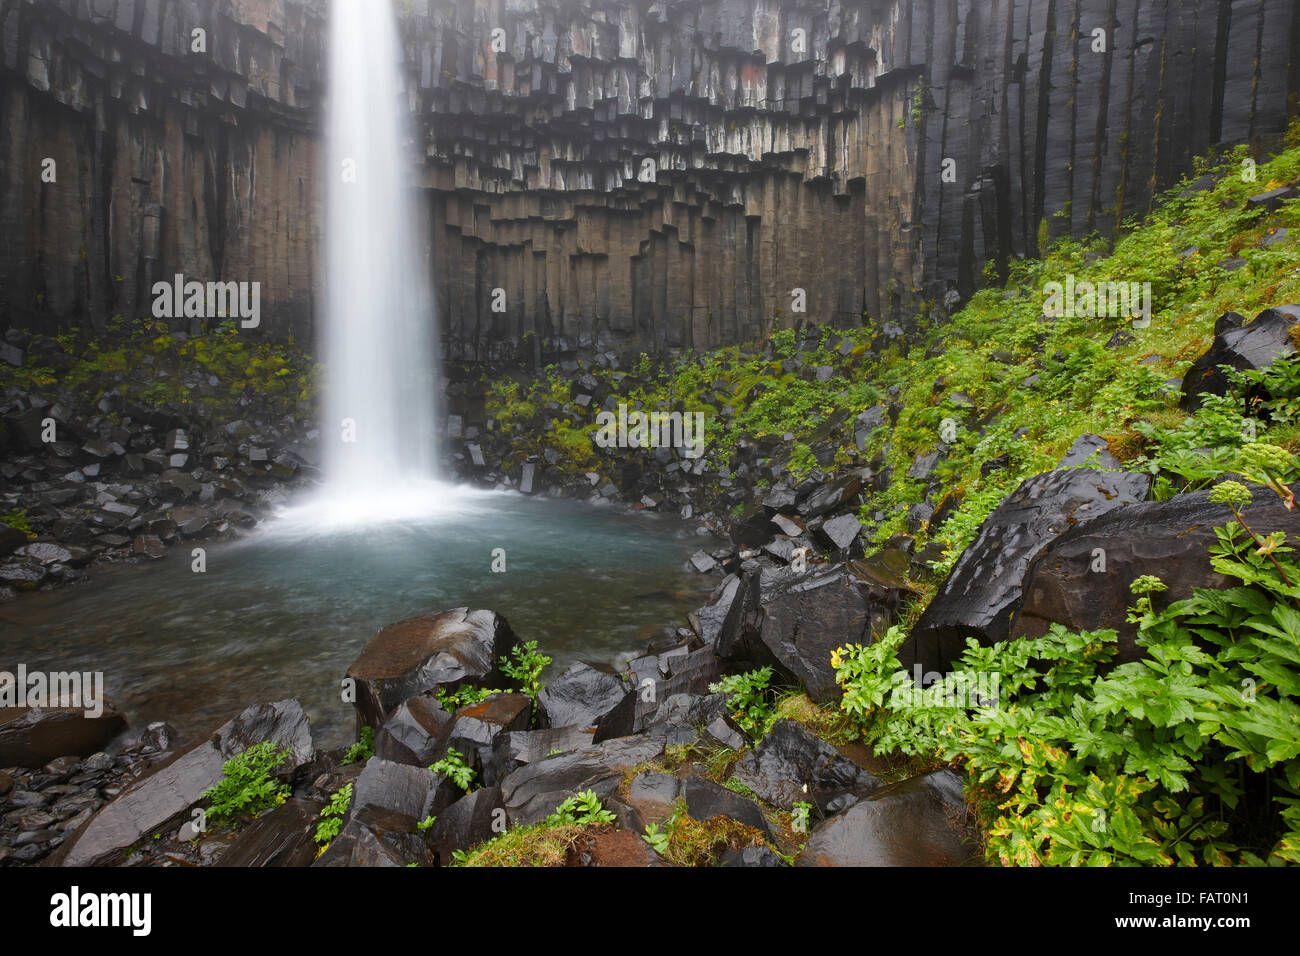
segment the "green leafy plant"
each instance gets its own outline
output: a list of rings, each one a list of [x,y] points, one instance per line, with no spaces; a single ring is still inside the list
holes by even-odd
[[[642,838],[660,855],[664,856],[668,853],[670,841],[668,834],[660,830],[659,825],[651,823],[646,826],[645,831]]]
[[[326,806],[322,809],[314,837],[315,842],[319,845],[318,856],[326,850],[331,842],[340,832],[345,814],[350,804],[353,793],[353,784],[349,782],[332,795]]]
[[[30,540],[34,540],[37,536],[30,526],[30,519],[26,509],[13,509],[0,516],[0,523],[22,533]]]
[[[802,825],[801,832],[807,833],[807,828],[811,820],[811,815],[813,808],[813,804],[806,801],[795,801],[792,807],[792,821],[799,821]]]
[[[437,693],[437,698],[443,709],[452,714],[464,707],[470,706],[481,702],[494,694],[505,692],[497,689],[478,688],[466,685],[453,692],[445,688],[440,688]]]
[[[583,827],[593,825],[614,823],[617,818],[611,811],[604,809],[598,796],[591,790],[587,790],[566,798],[546,820],[547,825],[554,826],[567,825]]]
[[[436,821],[436,816],[430,815],[423,820],[417,823],[417,828],[422,831],[428,830]]]
[[[445,776],[464,792],[470,792],[476,773],[465,761],[464,756],[453,748],[448,747],[446,756],[430,765],[429,770]]]
[[[1159,607],[1165,584],[1150,574],[1134,580],[1130,620],[1137,624],[1143,658],[1118,665],[1115,631],[1070,633],[1056,624],[1043,637],[983,647],[970,639],[959,666],[999,677],[1002,694],[997,707],[933,706],[909,692],[910,677],[897,666],[898,629],[870,648],[839,649],[832,661],[845,692],[842,707],[866,730],[878,753],[899,752],[963,764],[970,773],[972,793],[984,809],[989,853],[1004,864],[1172,865],[1300,862],[1300,619],[1300,569],[1282,532],[1263,533],[1242,524],[1240,508],[1251,492],[1238,482],[1225,482],[1213,488],[1210,499],[1230,506],[1236,519],[1219,528],[1208,558],[1214,570],[1240,583],[1222,590],[1195,588],[1192,597]],[[1263,451],[1258,466],[1267,470],[1282,464],[1277,454]]]
[[[771,666],[744,673],[726,676],[722,680],[709,685],[710,692],[726,694],[731,715],[738,728],[753,740],[762,739],[775,721],[775,695],[769,686],[773,673]]]
[[[502,657],[500,662],[503,673],[520,684],[521,690],[536,702],[540,689],[540,673],[553,662],[550,657],[538,652],[538,641],[529,641],[521,645],[516,645],[513,649],[510,658]]]
[[[342,764],[363,763],[369,760],[374,754],[374,744],[375,732],[373,727],[365,726],[361,728],[359,741],[351,746],[346,753],[342,761]]]
[[[210,801],[207,811],[207,820],[218,825],[229,822],[245,814],[255,815],[268,808],[282,804],[289,794],[289,788],[270,777],[270,773],[291,755],[290,748],[278,749],[274,742],[267,741],[248,748],[238,756],[224,763],[222,780],[202,793],[202,797]]]

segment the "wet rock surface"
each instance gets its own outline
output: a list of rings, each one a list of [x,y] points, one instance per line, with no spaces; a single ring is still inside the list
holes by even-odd
[[[797,802],[811,802],[825,812],[830,803],[850,795],[859,797],[882,786],[882,782],[796,722],[784,719],[776,722],[767,736],[751,751],[745,754],[735,766],[734,777],[764,801],[788,810]]]
[[[622,701],[626,691],[623,683],[614,674],[602,671],[586,663],[580,662],[574,664],[542,690],[538,698],[540,727],[594,727],[598,721]]]
[[[1027,567],[1045,546],[1073,527],[1119,507],[1143,500],[1150,485],[1150,476],[1118,471],[1103,471],[1087,468],[1066,468],[1028,478],[985,520],[976,539],[964,551],[940,590],[915,625],[899,654],[900,664],[908,670],[919,664],[924,671],[943,671],[959,657],[969,636],[987,645],[1007,638],[1013,616],[1019,606]]]
[[[215,865],[223,867],[298,867],[311,865],[316,858],[318,846],[314,838],[324,803],[295,797],[279,807],[260,817],[243,830],[221,855]]]
[[[1239,371],[1257,370],[1268,367],[1281,356],[1295,352],[1297,347],[1290,334],[1300,320],[1300,305],[1284,305],[1260,312],[1249,324],[1220,321],[1213,343],[1203,355],[1197,358],[1184,377],[1180,404],[1185,410],[1193,411],[1199,407],[1204,394],[1224,395],[1230,384],[1220,366],[1226,365]]]
[[[968,812],[963,796],[961,779],[950,771],[942,770],[879,789],[817,826],[796,861],[797,866],[965,866],[979,861],[978,841],[966,821]]]
[[[1136,627],[1126,617],[1134,598],[1128,585],[1143,573],[1157,576],[1170,587],[1162,599],[1171,602],[1190,597],[1194,588],[1222,589],[1237,583],[1212,569],[1208,548],[1218,540],[1214,531],[1232,517],[1226,505],[1209,503],[1209,491],[1185,493],[1166,501],[1131,503],[1079,524],[1048,544],[1029,566],[1025,576],[1023,598],[1011,629],[1011,637],[1040,637],[1055,622],[1072,631],[1114,629],[1118,634],[1119,660],[1135,660],[1141,653],[1135,643]],[[1287,509],[1273,490],[1253,485],[1253,500],[1241,509],[1246,522],[1262,534],[1282,529],[1292,538],[1300,537],[1300,512]]]
[[[499,686],[506,683],[499,670],[499,660],[512,649],[516,640],[505,619],[494,611],[460,608],[449,611],[417,617],[381,628],[350,667],[347,676],[356,681],[357,695],[355,705],[361,726],[382,727],[393,712],[410,697],[441,687],[455,689],[470,681]]]
[[[618,683],[620,707],[631,697],[646,707],[629,711],[642,725],[628,734],[600,741],[593,726],[534,728],[533,707],[525,694],[497,693],[448,715],[436,699],[441,689],[497,683],[486,663],[497,656],[494,640],[506,625],[493,612],[460,609],[401,622],[380,644],[397,680],[424,669],[375,736],[376,755],[346,764],[343,751],[314,751],[306,716],[294,700],[251,707],[194,747],[165,755],[174,735],[163,725],[152,725],[120,756],[63,757],[37,770],[0,770],[0,864],[172,866],[328,867],[452,865],[457,854],[500,836],[506,829],[544,822],[566,799],[591,790],[617,820],[578,831],[565,859],[573,866],[670,866],[642,836],[646,827],[684,813],[701,839],[718,841],[708,858],[728,867],[785,865],[773,848],[794,849],[772,817],[806,797],[823,815],[875,795],[880,782],[803,727],[784,719],[734,766],[735,789],[704,776],[706,757],[720,748],[749,748],[732,723],[725,695],[707,692],[707,682],[728,670],[711,647],[695,636],[681,644],[654,643],[619,676],[585,666],[556,676],[560,689],[599,674]],[[272,774],[287,790],[283,802],[212,829],[195,828],[193,811],[207,805],[202,793],[221,779],[224,762],[263,740],[290,747],[290,759]],[[473,772],[469,792],[426,765],[456,748]],[[333,836],[321,835],[326,807],[349,793]],[[727,826],[738,826],[768,846],[737,846]],[[665,694],[641,700],[638,674]],[[471,677],[462,658],[482,664]],[[379,683],[375,700],[393,688]]]
[[[124,717],[107,703],[98,715],[88,715],[86,708],[30,708],[24,707],[0,708],[0,767],[11,766],[38,768],[61,756],[71,755],[87,757],[99,751],[127,727]]]
[[[39,768],[12,767],[0,772],[0,865],[30,865],[38,863],[59,847],[101,808],[167,756],[168,734],[161,732],[162,725],[156,725],[153,733],[142,734],[114,754],[98,752],[83,758],[67,755]]]
[[[504,831],[506,818],[500,788],[486,787],[465,795],[441,812],[426,834],[426,840],[436,860],[442,865],[451,865],[455,851],[462,851],[489,840]]]
[[[199,803],[202,793],[222,779],[224,763],[255,744],[270,741],[290,751],[277,773],[288,774],[312,759],[312,739],[306,715],[294,699],[252,706],[219,728],[212,736],[176,757],[157,766],[145,777],[131,784],[107,806],[85,822],[58,851],[56,864],[68,866],[88,866],[122,863],[124,854],[142,839],[170,828]]]
[[[445,750],[444,744],[454,719],[431,694],[423,694],[409,698],[396,708],[375,736],[375,754],[383,759],[415,766],[428,766]]]
[[[501,782],[502,797],[511,825],[527,826],[545,819],[565,798],[573,793],[590,790],[602,797],[613,793],[621,782],[624,769],[658,758],[664,753],[665,738],[657,736],[622,738],[608,741],[575,752],[549,756],[511,772]]]

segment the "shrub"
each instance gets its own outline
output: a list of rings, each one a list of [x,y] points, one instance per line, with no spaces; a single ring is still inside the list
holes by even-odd
[[[222,781],[202,793],[202,797],[211,801],[206,816],[211,823],[222,824],[246,814],[255,815],[270,807],[282,804],[289,794],[289,788],[271,778],[270,773],[291,755],[289,748],[278,749],[273,742],[267,741],[248,748],[237,757],[224,763]]]
[[[775,721],[775,708],[774,695],[769,687],[773,671],[770,666],[742,674],[729,675],[708,687],[712,693],[722,693],[728,695],[727,702],[733,719],[738,727],[752,739],[757,740],[764,737]]]
[[[428,769],[435,773],[444,775],[463,791],[467,793],[471,789],[476,773],[465,761],[463,755],[453,748],[448,748],[446,756],[432,764]]]
[[[1202,589],[1160,611],[1155,600],[1165,585],[1150,575],[1134,581],[1135,604],[1130,613],[1145,658],[1116,666],[1115,631],[1070,633],[1057,624],[1044,637],[982,647],[970,639],[960,667],[998,677],[1002,697],[994,707],[947,706],[936,701],[962,679],[959,672],[944,679],[937,694],[918,703],[896,658],[903,634],[897,628],[875,646],[840,649],[834,656],[845,712],[866,729],[878,752],[898,751],[956,761],[969,771],[973,794],[983,802],[990,854],[1005,864],[1279,864],[1300,862],[1300,700],[1300,569],[1282,532],[1264,535],[1245,525],[1239,512],[1217,534],[1209,555],[1213,569],[1241,583],[1225,590]],[[1211,495],[1234,509],[1250,496],[1245,486],[1227,481]]]
[[[320,846],[317,856],[323,853],[341,830],[344,815],[349,807],[353,792],[353,783],[348,783],[332,796],[320,815],[320,821],[315,832],[314,839]]]
[[[516,645],[511,652],[511,657],[501,657],[500,662],[503,673],[520,684],[523,693],[527,694],[536,703],[541,687],[539,678],[542,671],[553,662],[551,658],[538,652],[538,641],[529,641],[521,645]]]
[[[346,753],[342,762],[344,765],[358,762],[363,763],[369,760],[374,754],[374,744],[375,732],[373,727],[367,726],[361,728],[359,741],[350,747]]]

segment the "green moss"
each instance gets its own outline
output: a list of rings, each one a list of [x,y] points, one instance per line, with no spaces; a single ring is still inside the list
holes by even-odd
[[[116,388],[126,401],[153,408],[172,403],[186,409],[204,409],[234,419],[241,417],[238,399],[247,396],[259,396],[281,405],[285,411],[314,397],[319,368],[291,342],[251,341],[232,326],[180,341],[154,323],[129,324],[115,316],[102,338],[63,333],[54,339],[69,357],[58,371],[29,362],[18,368],[0,368],[0,383],[35,390],[56,386],[91,404],[110,388]],[[209,376],[219,379],[217,396],[205,394]],[[203,387],[187,389],[185,379],[197,376]]]
[[[724,816],[716,816],[706,821],[695,820],[687,814],[684,801],[678,800],[673,814],[663,827],[662,832],[668,839],[661,854],[674,863],[687,867],[714,866],[728,850],[769,845],[762,831]]]
[[[0,523],[14,530],[21,532],[30,540],[34,540],[37,536],[30,526],[28,513],[26,509],[14,509],[0,516]]]
[[[570,824],[552,825],[544,823],[509,830],[492,840],[473,848],[456,858],[454,865],[468,867],[558,867],[566,865],[568,854],[586,828]]]

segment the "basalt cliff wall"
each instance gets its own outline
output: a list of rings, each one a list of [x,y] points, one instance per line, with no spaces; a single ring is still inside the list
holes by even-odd
[[[1035,254],[1041,234],[1109,232],[1215,144],[1259,140],[1284,128],[1300,93],[1300,6],[1285,0],[471,0],[400,0],[408,106],[416,117],[410,200],[420,208],[445,352],[456,359],[539,358],[579,346],[653,351],[736,342],[797,321],[851,325],[903,322],[967,294],[1014,256]],[[321,179],[320,108],[326,91],[327,4],[321,0],[0,0],[0,321],[40,328],[149,314],[152,282],[173,276],[262,282],[262,334],[310,336],[318,300]],[[805,313],[796,312],[793,290],[804,289]]]

